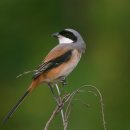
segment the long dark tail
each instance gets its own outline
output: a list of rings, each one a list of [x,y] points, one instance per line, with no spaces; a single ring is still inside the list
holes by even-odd
[[[33,89],[34,87],[35,89],[36,85],[33,81],[29,88],[24,94],[17,102],[16,104],[6,116],[3,121],[3,123],[4,125],[13,114],[17,109],[21,103],[22,103],[25,98],[26,96],[27,98],[27,96]]]

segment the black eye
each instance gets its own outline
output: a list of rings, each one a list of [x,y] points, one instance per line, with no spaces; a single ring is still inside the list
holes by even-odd
[[[59,32],[59,34],[74,41],[75,43],[77,41],[77,37],[71,32],[66,30],[62,30],[64,31]]]

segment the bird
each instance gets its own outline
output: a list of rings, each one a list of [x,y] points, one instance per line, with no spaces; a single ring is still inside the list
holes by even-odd
[[[57,83],[64,83],[66,79],[66,77],[70,74],[80,61],[82,54],[84,54],[86,49],[86,45],[85,42],[80,34],[80,33],[73,29],[63,29],[63,30],[52,34],[52,36],[57,38],[59,43],[59,44],[54,47],[47,55],[43,60],[34,73],[32,77],[32,81],[30,85],[26,91],[23,95],[17,102],[15,106],[9,112],[5,117],[3,121],[3,123],[6,123],[7,121],[13,114],[17,109],[19,106],[27,96],[29,94],[42,83],[47,84],[51,90],[52,93],[54,94],[52,86]]]

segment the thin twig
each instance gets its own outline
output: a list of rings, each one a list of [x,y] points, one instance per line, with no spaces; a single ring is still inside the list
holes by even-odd
[[[105,130],[107,130],[106,125],[105,117],[104,110],[103,98],[101,92],[98,90],[100,89],[98,89],[94,86],[90,85],[86,85],[89,86],[95,89],[97,92],[99,96],[100,100],[101,111],[102,117],[102,121],[104,129]]]
[[[59,97],[59,104],[60,104],[62,100],[60,96],[61,96],[61,94],[59,88],[57,84],[55,84]],[[64,113],[62,108],[61,110],[61,115],[63,123],[63,127],[64,125],[64,121],[65,123],[64,117]]]
[[[90,104],[87,104],[84,100],[78,99],[73,99],[73,101],[78,101],[87,108],[90,107]]]
[[[98,93],[99,99],[100,97],[100,102],[101,110],[102,118],[103,126],[104,130],[108,130],[106,128],[106,124],[104,111],[103,98],[100,91],[94,86],[90,85],[86,85],[82,86],[74,91],[70,94],[67,94],[62,97],[62,99],[60,96],[60,103],[61,104],[57,105],[48,121],[47,122],[45,126],[44,130],[48,130],[48,128],[50,124],[58,112],[59,113],[64,107],[65,103],[68,103],[66,109],[65,114],[63,113],[62,117],[62,121],[64,116],[64,124],[63,122],[64,126],[64,130],[67,130],[68,123],[68,119],[71,112],[71,106],[70,108],[73,99],[76,94],[82,92],[84,92],[82,89],[86,87],[90,87],[96,90],[97,94],[96,93],[92,91],[88,91],[88,92],[92,92],[96,97]],[[60,92],[59,89],[59,87],[57,91],[59,91],[58,93]]]
[[[47,122],[44,128],[44,130],[48,130],[48,128],[50,125],[50,124],[56,115],[58,111],[58,107],[57,105],[53,112],[51,116]]]
[[[15,77],[18,78],[19,78],[30,73],[32,73],[36,71],[37,70],[33,70],[29,71],[26,71],[22,73]]]
[[[55,117],[63,108],[65,104],[66,100],[68,100],[68,99],[70,95],[71,94],[68,94],[64,96],[61,101],[63,103],[61,104],[56,106],[56,107],[53,112],[51,116],[47,122],[44,128],[44,130],[48,130],[49,127],[52,121]],[[64,128],[66,127],[67,129],[66,124]]]
[[[81,89],[85,87],[90,87],[96,90],[97,92],[97,94],[92,91],[87,91],[93,93],[96,97],[98,93],[99,96],[100,102],[101,111],[102,119],[102,121],[104,130],[107,130],[105,118],[104,108],[103,99],[101,92],[100,93],[99,89],[92,85],[84,85],[79,88],[80,89]]]
[[[101,92],[100,93],[99,88],[98,90],[95,86],[91,85],[84,85],[82,86],[76,90],[72,92],[69,98],[68,97],[69,102],[66,110],[65,115],[67,115],[70,105],[75,94],[79,92],[85,87],[89,87],[94,88],[97,92],[99,96],[100,100],[101,111],[102,117],[102,121],[104,130],[107,130],[106,125],[105,117],[104,110],[103,98]],[[91,91],[88,92],[92,92],[96,97],[97,95],[97,94]]]

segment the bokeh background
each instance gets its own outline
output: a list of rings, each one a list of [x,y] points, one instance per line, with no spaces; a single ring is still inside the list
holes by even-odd
[[[0,120],[2,120],[6,114],[24,92],[31,81],[31,74],[18,79],[14,78],[19,74],[25,71],[32,70],[38,66],[45,55],[57,44],[57,40],[51,37],[51,33],[59,31],[65,28],[74,28],[80,32],[86,42],[87,50],[77,68],[68,78],[68,86],[64,88],[64,91],[71,92],[75,89],[85,84],[95,85],[101,92],[103,96],[105,116],[107,124],[107,128],[110,130],[130,130],[130,58],[129,50],[130,46],[130,0],[54,0],[50,1],[44,0],[0,0],[0,74]],[[41,85],[41,87],[37,88],[25,101],[18,110],[8,122],[7,124],[0,128],[2,130],[41,130],[45,124],[55,106],[55,104],[50,91],[46,85]],[[80,102],[73,101],[72,111],[69,120],[69,125],[68,130],[103,130],[99,101],[96,97],[91,94],[86,92],[76,98],[84,100],[87,104],[91,104],[89,108],[87,108]],[[62,124],[60,115],[58,115],[49,130],[62,130]]]

